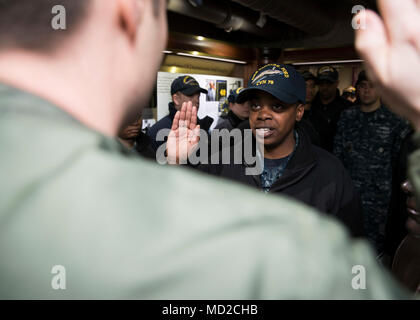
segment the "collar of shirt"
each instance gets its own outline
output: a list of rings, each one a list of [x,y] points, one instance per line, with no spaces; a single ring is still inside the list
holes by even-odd
[[[264,158],[264,168],[262,173],[260,176],[262,188],[266,194],[270,191],[271,187],[274,183],[276,181],[281,177],[288,164],[290,160],[294,155],[296,151],[299,141],[299,135],[295,129],[294,134],[296,143],[293,152],[289,155],[283,158],[279,159],[268,159]]]

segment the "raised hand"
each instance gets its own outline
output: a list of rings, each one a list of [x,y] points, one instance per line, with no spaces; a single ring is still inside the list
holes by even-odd
[[[365,61],[369,77],[377,86],[387,104],[396,112],[411,122],[416,129],[420,131],[420,86],[418,79],[420,72],[420,0],[378,0],[378,5],[382,18],[372,11],[367,11],[365,15],[367,28],[356,30],[356,48]],[[364,14],[360,12],[356,19],[362,19]]]
[[[174,118],[169,136],[168,135],[167,146],[168,164],[186,164],[188,158],[194,151],[200,140],[200,127],[197,123],[197,108],[192,106],[192,102],[183,103],[181,110],[177,112]]]

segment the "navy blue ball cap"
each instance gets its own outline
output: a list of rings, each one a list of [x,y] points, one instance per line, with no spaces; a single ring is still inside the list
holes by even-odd
[[[369,81],[369,79],[368,78],[365,70],[363,70],[359,73],[358,78],[356,84],[357,87],[362,81]]]
[[[315,75],[308,71],[306,71],[302,73],[302,75],[306,82],[307,81],[312,80],[316,82],[317,82],[317,77]]]
[[[325,81],[333,83],[334,82],[338,81],[339,77],[338,71],[333,67],[331,66],[325,66],[318,69],[317,78],[318,78],[318,82]]]
[[[237,103],[237,98],[240,92],[244,90],[244,88],[242,87],[239,88],[235,90],[232,90],[228,98],[228,102],[231,103]]]
[[[177,78],[172,82],[171,89],[171,95],[176,94],[174,93],[180,92],[185,95],[190,96],[191,96],[199,92],[206,94],[209,92],[207,90],[200,87],[199,84],[196,79],[190,76],[186,75],[185,76],[181,76]]]
[[[237,103],[243,103],[250,99],[253,93],[257,91],[264,91],[272,95],[279,100],[285,103],[296,103],[298,102],[305,103],[306,99],[306,84],[303,77],[296,69],[289,65],[277,64],[269,64],[256,71],[249,81],[248,83],[248,87],[240,92],[237,99]]]

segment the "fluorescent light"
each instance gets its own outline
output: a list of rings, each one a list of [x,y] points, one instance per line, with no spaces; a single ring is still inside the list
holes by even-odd
[[[204,41],[205,38],[201,36],[197,36],[197,40],[202,41]]]
[[[170,54],[174,52],[172,51],[164,50],[163,53],[168,54]]]
[[[347,63],[357,63],[364,62],[364,60],[338,60],[336,61],[324,61],[310,62],[292,63],[292,65],[311,65],[328,64]]]
[[[202,5],[203,1],[204,0],[188,0],[188,1],[193,7],[197,7]]]
[[[247,64],[247,62],[238,60],[227,59],[214,57],[208,56],[202,56],[190,54],[184,53],[177,53],[177,55],[191,57],[203,59],[213,60],[225,62],[240,64]]]

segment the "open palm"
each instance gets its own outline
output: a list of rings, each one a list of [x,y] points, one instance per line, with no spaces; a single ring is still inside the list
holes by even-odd
[[[194,151],[200,140],[200,127],[197,123],[197,108],[192,106],[192,102],[183,103],[181,110],[177,112],[174,118],[169,136],[168,135],[167,146],[168,164],[186,164],[188,158]]]

